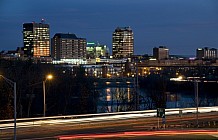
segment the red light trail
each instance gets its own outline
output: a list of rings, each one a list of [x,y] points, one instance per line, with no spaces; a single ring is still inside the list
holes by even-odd
[[[83,138],[106,138],[115,137],[138,136],[153,136],[157,135],[161,136],[166,135],[164,136],[177,135],[186,135],[190,134],[195,135],[206,135],[204,134],[211,135],[218,135],[218,129],[217,131],[215,130],[166,130],[164,131],[142,131],[126,132],[108,133],[90,134],[82,134],[74,135],[58,136],[57,139],[62,140],[74,139]]]

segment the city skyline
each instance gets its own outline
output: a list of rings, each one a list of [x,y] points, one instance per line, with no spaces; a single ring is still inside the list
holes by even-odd
[[[19,47],[23,47],[22,38],[22,24],[34,21],[39,22],[43,17],[50,26],[50,38],[56,33],[73,33],[90,41],[99,42],[108,46],[111,53],[112,49],[112,35],[115,28],[118,27],[130,26],[134,33],[134,54],[152,54],[152,48],[160,46],[165,46],[169,49],[171,54],[195,55],[196,49],[208,46],[212,48],[218,48],[218,19],[217,15],[218,11],[218,2],[215,0],[200,0],[196,1],[180,0],[175,1],[171,0],[167,0],[163,1],[159,0],[143,0],[131,1],[121,0],[117,1],[113,0],[104,1],[96,0],[72,1],[68,0],[56,1],[44,1],[40,0],[36,1],[30,1],[26,0],[18,1],[12,0],[8,1],[4,0],[0,2],[0,30],[3,35],[1,38],[0,50],[13,50]]]

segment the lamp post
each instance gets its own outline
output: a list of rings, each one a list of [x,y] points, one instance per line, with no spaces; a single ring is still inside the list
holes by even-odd
[[[0,77],[2,77],[7,83],[13,87],[14,91],[14,140],[16,140],[16,82],[14,82],[11,80],[7,78],[2,75],[0,75]]]
[[[46,91],[46,85],[45,85],[47,80],[51,80],[53,77],[50,73],[49,76],[48,74],[43,82],[43,117],[47,116],[46,115],[46,95],[45,97]]]

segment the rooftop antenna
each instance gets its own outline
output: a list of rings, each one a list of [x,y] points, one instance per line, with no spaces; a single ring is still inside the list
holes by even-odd
[[[43,17],[41,20],[41,23],[45,23],[45,19]]]

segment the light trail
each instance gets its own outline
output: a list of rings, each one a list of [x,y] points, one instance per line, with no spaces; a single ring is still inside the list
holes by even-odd
[[[60,140],[76,139],[87,138],[107,138],[120,137],[135,136],[133,137],[142,136],[162,136],[181,135],[210,135],[214,136],[218,135],[218,131],[216,130],[170,130],[166,131],[142,131],[124,132],[109,133],[91,134],[81,134],[73,135],[59,136],[55,137]]]
[[[33,118],[29,118],[17,119],[17,128],[30,127],[45,125],[65,124],[78,124],[90,122],[97,122],[106,121],[121,120],[139,118],[152,117],[156,117],[158,111],[154,110],[146,110],[144,111],[137,111],[125,112],[107,113],[93,114],[77,115],[61,116],[47,117]],[[165,114],[168,115],[175,115],[179,114],[179,110],[183,110],[182,111],[183,114],[190,113],[196,113],[196,108],[176,108],[171,109],[166,109]],[[13,119],[9,120],[0,120],[0,130],[13,128]],[[213,106],[215,107],[199,107],[199,113],[216,112],[218,112],[218,106]]]

